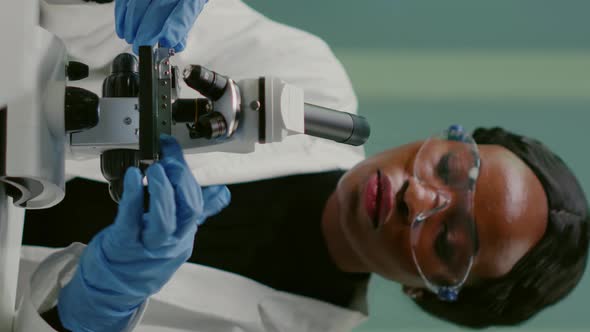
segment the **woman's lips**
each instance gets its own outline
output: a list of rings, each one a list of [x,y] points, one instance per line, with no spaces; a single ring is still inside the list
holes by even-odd
[[[378,217],[378,203],[379,181],[380,176],[379,173],[374,173],[368,180],[365,188],[364,201],[365,210],[374,227]]]
[[[391,214],[393,205],[393,196],[392,185],[389,177],[384,174],[379,170],[368,179],[364,192],[364,203],[365,211],[374,228],[377,228],[387,220],[388,220]]]

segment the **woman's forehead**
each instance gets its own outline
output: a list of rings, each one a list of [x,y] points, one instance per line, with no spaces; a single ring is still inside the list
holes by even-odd
[[[479,239],[480,249],[474,268],[480,276],[497,277],[506,274],[521,257],[529,251],[540,239],[544,233],[547,225],[547,199],[541,183],[528,166],[509,150],[497,145],[480,145],[481,163],[480,175],[477,182],[474,206],[474,211]]]

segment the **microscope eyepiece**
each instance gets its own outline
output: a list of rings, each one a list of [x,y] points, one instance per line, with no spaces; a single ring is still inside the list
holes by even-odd
[[[319,137],[350,145],[356,146],[363,145],[368,139],[370,135],[370,126],[368,122],[364,117],[353,114],[342,112],[311,104],[306,103],[304,107],[304,112],[305,134],[312,136]]]

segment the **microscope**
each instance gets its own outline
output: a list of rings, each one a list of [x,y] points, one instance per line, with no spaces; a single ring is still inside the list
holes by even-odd
[[[100,155],[102,173],[109,182],[109,192],[114,201],[118,201],[122,193],[123,176],[127,168],[132,166],[144,169],[159,158],[159,138],[161,134],[172,135],[179,141],[186,153],[218,152],[241,153],[253,152],[256,144],[263,144],[279,142],[289,135],[305,134],[352,145],[363,145],[371,132],[368,123],[363,117],[305,103],[303,90],[274,77],[264,77],[235,81],[228,77],[198,65],[190,65],[182,70],[172,65],[170,59],[174,54],[173,49],[143,46],[139,50],[139,59],[131,54],[120,54],[113,60],[112,73],[104,81],[100,99],[91,92],[72,87],[66,87],[66,130],[69,134],[70,155]],[[181,79],[204,98],[186,99],[178,98]]]

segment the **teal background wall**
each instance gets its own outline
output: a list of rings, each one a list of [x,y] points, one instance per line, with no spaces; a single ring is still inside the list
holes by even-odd
[[[590,194],[590,136],[588,132],[590,121],[590,0],[502,0],[486,1],[464,0],[364,0],[245,0],[252,6],[273,19],[313,33],[327,41],[349,72],[360,101],[360,112],[370,120],[373,133],[366,150],[370,154],[392,146],[423,138],[453,123],[461,123],[468,128],[499,125],[511,130],[540,139],[561,156],[578,176],[586,192]],[[421,312],[400,291],[398,286],[376,277],[371,282],[369,295],[371,318],[355,332],[442,330],[457,331],[455,326],[436,320]],[[576,291],[564,301],[517,328],[489,329],[503,331],[590,331],[590,271]]]

